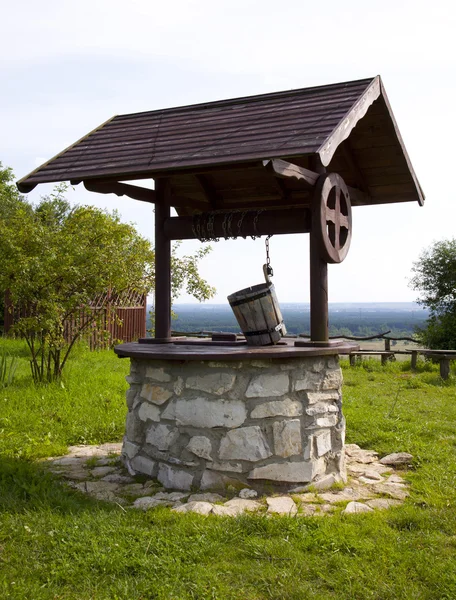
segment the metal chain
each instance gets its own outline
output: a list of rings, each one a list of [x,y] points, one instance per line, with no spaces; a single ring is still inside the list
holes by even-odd
[[[268,235],[265,241],[266,253],[266,260],[267,272],[269,276],[273,276],[273,270],[270,263],[269,246],[269,240],[272,236],[273,235]]]
[[[246,235],[242,235],[242,224],[245,217],[247,213],[246,211],[242,211],[241,214],[240,218],[238,222],[238,235],[246,239]]]
[[[222,223],[222,228],[223,236],[225,240],[229,239],[229,237],[227,231],[227,223],[229,216],[230,213],[226,212],[228,213],[225,213]]]
[[[209,213],[207,224],[207,235],[210,240],[217,242],[220,241],[218,240],[220,239],[215,236],[214,225],[215,214],[213,213]]]
[[[227,222],[227,225],[228,239],[231,237],[233,240],[237,239],[237,236],[234,236],[231,229],[232,220],[234,213],[235,212],[230,212],[229,215]]]
[[[194,214],[192,221],[192,231],[194,236],[202,242],[213,241],[218,242],[220,238],[215,236],[215,232],[214,223],[216,215],[223,211],[212,211],[211,213],[205,214]],[[242,233],[242,225],[248,211],[233,210],[229,212],[224,212],[223,220],[221,224],[222,232],[222,237],[227,240],[230,239],[236,240],[239,236],[245,239],[248,237]],[[253,240],[262,237],[257,227],[260,214],[265,211],[262,209],[256,211],[253,220],[253,227],[254,235],[250,236]],[[235,215],[239,214],[239,219],[237,223],[237,233],[235,234],[232,229],[232,222]],[[269,248],[268,240],[272,236],[268,236],[266,243],[267,253]]]
[[[258,232],[257,225],[259,216],[263,211],[263,209],[261,209],[256,212],[256,213],[253,220],[253,225],[254,235],[251,236],[251,239],[254,240],[262,236]]]

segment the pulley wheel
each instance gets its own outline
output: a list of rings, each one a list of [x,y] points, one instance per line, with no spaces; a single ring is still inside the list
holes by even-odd
[[[319,247],[321,258],[327,262],[333,264],[342,262],[345,258],[350,246],[352,231],[352,217],[349,193],[346,184],[337,173],[321,174],[317,182],[314,199],[312,227],[319,241]]]

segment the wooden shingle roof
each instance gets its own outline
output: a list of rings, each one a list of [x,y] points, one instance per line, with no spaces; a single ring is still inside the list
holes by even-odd
[[[274,195],[274,186],[268,191],[269,182],[259,161],[276,158],[290,159],[304,167],[309,167],[309,157],[318,157],[329,170],[337,170],[349,184],[365,193],[365,204],[416,200],[422,203],[424,198],[403,144],[379,77],[356,81],[154,111],[115,116],[18,182],[18,188],[26,193],[38,184],[63,181],[123,181],[143,178],[172,177],[178,195],[204,200],[200,185],[192,186],[188,176],[198,172],[212,171],[210,186],[227,205],[240,177],[234,175],[246,166],[251,169],[249,183],[244,176],[241,193],[265,198]],[[217,180],[217,173],[230,168],[234,170],[232,184],[226,181],[226,174]]]

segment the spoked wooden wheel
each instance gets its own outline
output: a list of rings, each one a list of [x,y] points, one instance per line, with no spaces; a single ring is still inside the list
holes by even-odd
[[[317,228],[315,232],[318,236],[321,256],[327,263],[340,263],[345,259],[350,246],[352,231],[352,219],[350,199],[347,187],[342,178],[337,173],[321,174],[316,186],[314,204],[314,214],[312,227]]]

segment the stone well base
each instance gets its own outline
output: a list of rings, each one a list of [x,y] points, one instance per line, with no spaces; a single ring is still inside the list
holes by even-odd
[[[248,487],[261,491],[286,490],[331,476],[335,481],[346,480],[344,461],[344,442],[345,424],[341,408],[341,392],[342,376],[337,355],[277,359],[214,362],[210,360],[154,360],[147,358],[131,358],[130,388],[127,394],[128,414],[122,452],[125,463],[131,473],[141,473],[158,479],[166,488],[183,490],[198,489],[205,490]]]

